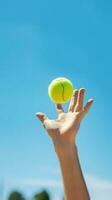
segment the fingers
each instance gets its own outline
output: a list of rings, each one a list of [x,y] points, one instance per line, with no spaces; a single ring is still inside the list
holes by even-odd
[[[78,93],[77,101],[74,111],[77,112],[81,111],[83,108],[83,103],[85,90],[84,88],[81,88]]]
[[[88,100],[88,101],[85,107],[84,106],[83,115],[84,116],[87,114],[91,107],[94,101],[95,100],[92,99]]]
[[[36,115],[41,122],[44,123],[45,120],[48,119],[46,115],[44,113],[38,112],[37,111]]]
[[[61,104],[56,104],[56,109],[58,113],[60,113],[64,112],[64,111]]]
[[[74,90],[70,103],[68,111],[69,111],[73,112],[76,104],[77,102],[78,94],[78,90]]]

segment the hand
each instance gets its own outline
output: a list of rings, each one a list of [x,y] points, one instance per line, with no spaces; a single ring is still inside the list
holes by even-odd
[[[37,116],[43,124],[48,133],[52,139],[55,146],[58,151],[62,149],[64,147],[66,147],[74,143],[75,138],[80,126],[80,124],[85,115],[87,114],[93,102],[93,100],[92,99],[88,100],[88,101],[85,107],[83,107],[84,94],[85,90],[84,88],[81,88],[79,91],[77,90],[74,91],[70,103],[68,110],[69,111],[65,113],[63,109],[61,104],[56,104],[56,109],[58,113],[58,115],[57,119],[52,120],[47,117],[44,113],[39,113],[41,112],[36,113]]]

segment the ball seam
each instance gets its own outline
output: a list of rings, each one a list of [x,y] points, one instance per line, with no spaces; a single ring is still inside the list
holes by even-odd
[[[65,89],[63,83],[60,81],[64,79],[62,79],[58,80],[55,80],[59,82],[62,87],[62,97],[63,101],[65,101],[64,97]]]
[[[64,98],[65,89],[63,84],[60,80],[60,83],[62,87],[62,97],[63,101],[65,101]]]

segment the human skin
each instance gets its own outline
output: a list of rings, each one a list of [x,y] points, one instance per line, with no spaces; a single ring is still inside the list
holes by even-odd
[[[78,89],[80,90],[74,90],[73,95],[71,99],[69,107],[67,112],[64,112],[64,111],[61,104],[56,104],[56,109],[58,113],[58,118],[53,120],[49,119],[44,113],[37,112],[36,115],[42,123],[52,140],[54,145],[55,151],[57,155],[59,162],[62,174],[64,188],[64,192],[65,200],[90,200],[89,192],[88,191],[85,180],[84,179],[79,160],[78,156],[78,152],[76,142],[76,136],[80,127],[80,125],[83,119],[90,109],[93,103],[93,99],[89,99],[86,105],[84,107],[83,105],[85,89],[83,88]]]

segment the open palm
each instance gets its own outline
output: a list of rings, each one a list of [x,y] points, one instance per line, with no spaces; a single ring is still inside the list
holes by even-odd
[[[77,90],[74,91],[70,103],[68,110],[68,112],[64,112],[64,111],[61,104],[56,104],[56,109],[58,113],[58,115],[57,119],[52,120],[47,117],[44,113],[39,113],[41,112],[36,113],[37,116],[43,124],[48,133],[54,141],[55,141],[62,144],[63,142],[68,141],[73,142],[79,128],[82,120],[86,114],[89,110],[93,102],[92,98],[88,101],[85,107],[83,107],[84,95],[85,89],[83,88],[82,87],[79,91]]]

